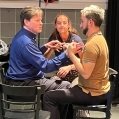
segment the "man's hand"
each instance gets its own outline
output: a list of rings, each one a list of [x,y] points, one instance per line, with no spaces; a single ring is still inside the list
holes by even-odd
[[[62,43],[57,40],[52,40],[54,41],[51,41],[45,44],[45,47],[59,51],[59,50],[63,48],[63,43]]]
[[[72,42],[72,43],[68,45],[67,52],[69,56],[72,52],[74,54],[82,52],[82,51],[84,48],[84,44],[80,42],[81,43]]]

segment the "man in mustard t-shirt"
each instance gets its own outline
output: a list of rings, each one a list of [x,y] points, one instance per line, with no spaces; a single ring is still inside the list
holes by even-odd
[[[104,19],[104,10],[98,6],[92,5],[88,7],[86,7],[82,10],[81,11],[81,20],[80,27],[87,38],[87,41],[84,48],[81,50],[77,51],[81,46],[74,43],[75,44],[70,44],[67,49],[67,53],[74,65],[72,68],[76,68],[76,69],[79,73],[78,81],[79,81],[77,85],[73,86],[72,88],[60,90],[50,91],[45,93],[43,102],[44,106],[44,109],[51,112],[51,119],[60,119],[59,108],[57,107],[61,104],[70,104],[74,103],[83,104],[90,104],[94,105],[103,103],[106,99],[106,97],[110,88],[109,77],[109,53],[107,43],[100,30],[100,27]],[[74,54],[77,52],[80,54],[80,59]]]

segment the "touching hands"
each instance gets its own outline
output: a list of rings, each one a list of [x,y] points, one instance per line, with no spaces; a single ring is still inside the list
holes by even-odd
[[[81,42],[79,43],[73,42],[69,44],[67,49],[67,53],[68,55],[72,54],[76,54],[76,53],[80,54],[80,52],[82,52],[84,48],[84,44]]]
[[[68,47],[70,43],[64,43],[63,45],[63,49],[66,50]]]
[[[63,44],[65,43],[62,43],[57,40],[53,40],[45,44],[46,47],[52,49],[59,51],[60,50],[63,48]]]

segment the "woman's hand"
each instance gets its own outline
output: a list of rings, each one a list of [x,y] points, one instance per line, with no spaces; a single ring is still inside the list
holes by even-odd
[[[60,68],[57,74],[58,77],[63,78],[69,73],[72,67],[69,65],[68,66],[64,66]]]
[[[63,45],[63,49],[66,50],[68,47],[70,43],[64,43]]]

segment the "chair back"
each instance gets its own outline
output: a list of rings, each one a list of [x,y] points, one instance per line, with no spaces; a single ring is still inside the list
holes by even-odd
[[[41,98],[40,100],[42,93],[43,95],[44,90],[44,86],[12,86],[4,84],[0,84],[0,99],[1,99],[0,103],[1,113],[0,111],[1,117],[0,119],[8,118],[13,119],[39,119],[39,110],[41,110]],[[8,105],[10,106],[5,106]]]

